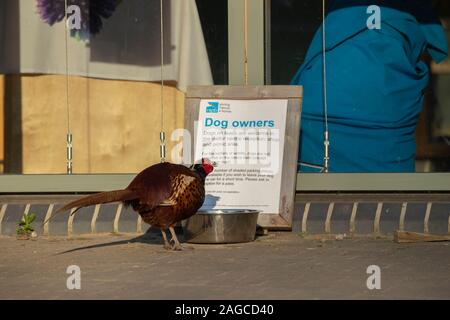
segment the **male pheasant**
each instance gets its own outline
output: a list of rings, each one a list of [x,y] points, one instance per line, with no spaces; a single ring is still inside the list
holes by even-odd
[[[195,164],[189,168],[185,166],[166,162],[153,165],[140,172],[125,189],[93,194],[71,202],[60,208],[57,212],[99,204],[121,201],[126,205],[130,205],[142,218],[148,224],[160,228],[164,241],[164,249],[182,250],[182,248],[177,238],[173,227],[178,222],[194,215],[203,204],[205,197],[204,179],[214,170],[214,164],[207,159],[202,159],[201,164]],[[172,236],[171,242],[167,240],[166,231],[168,227]]]

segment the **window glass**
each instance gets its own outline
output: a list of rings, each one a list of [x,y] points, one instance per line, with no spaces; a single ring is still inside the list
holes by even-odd
[[[214,82],[217,85],[224,85],[228,84],[228,4],[228,0],[216,0],[212,1],[208,0],[196,0],[201,22],[210,64]]]
[[[6,0],[0,2],[0,156],[0,171],[6,173],[30,174],[67,172],[67,153],[71,151],[73,173],[136,173],[151,164],[159,161],[159,132],[166,131],[167,160],[171,160],[171,151],[177,142],[171,140],[171,132],[184,126],[184,95],[189,85],[227,84],[227,18],[226,1],[213,1],[221,10],[214,10],[210,1],[180,0],[163,1],[164,30],[163,47],[164,111],[161,106],[161,39],[160,0],[67,1],[67,33],[64,21],[65,11],[64,0]],[[67,147],[68,133],[71,138],[72,149]]]
[[[4,0],[0,5],[0,173],[65,173],[67,169],[67,134],[72,134],[73,173],[118,173],[137,172],[151,163],[159,162],[159,131],[166,131],[168,157],[177,142],[170,140],[172,130],[184,127],[184,95],[188,85],[228,84],[228,0],[180,0],[164,1],[164,112],[161,111],[160,0],[101,1],[102,6],[93,6],[93,1],[68,0],[69,33],[65,36],[63,0]],[[288,84],[296,80],[295,75],[304,63],[313,38],[322,22],[322,1],[266,0],[268,40],[266,51],[267,84]],[[450,98],[448,91],[450,72],[448,59],[439,64],[429,55],[422,55],[430,71],[430,81],[423,91],[423,107],[416,125],[408,134],[414,151],[412,171],[425,172],[450,171]],[[356,95],[348,94],[349,106],[361,95],[366,102],[356,106],[363,108],[377,97],[363,94],[373,85],[361,86],[366,82],[358,80],[356,71],[363,70],[369,66],[359,67],[347,54],[336,60],[329,51],[328,80],[330,127],[330,151],[339,144],[356,146],[354,150],[362,149],[373,150],[367,155],[382,162],[391,157],[395,161],[408,156],[396,154],[404,141],[393,143],[390,151],[367,148],[370,144],[362,144],[344,143],[337,133],[346,127],[333,128],[335,120],[342,116],[336,112],[336,94],[343,95],[346,90],[334,90],[334,85],[353,87]],[[318,155],[302,162],[323,165],[323,124],[311,136],[318,137],[317,143],[311,144],[309,152]],[[449,2],[443,1],[430,1],[444,27],[446,41],[450,43],[449,26]],[[378,163],[368,167],[356,161],[350,167],[352,172],[391,172]],[[308,105],[314,93],[305,86],[302,129],[310,127]],[[352,19],[344,19],[340,27],[328,29],[328,41]],[[390,128],[384,137],[372,136],[378,142],[391,141]],[[345,0],[328,0],[328,9],[340,3],[351,3]],[[399,81],[392,77],[386,81],[386,91]],[[381,58],[382,66],[370,65],[376,74],[387,65]],[[354,37],[365,48],[370,41]],[[361,111],[348,119],[360,121]],[[348,82],[340,73],[349,69]],[[317,70],[316,80],[320,78],[320,64],[316,64]],[[363,9],[363,20],[372,15]],[[361,137],[365,135],[352,132],[351,137]],[[321,107],[319,87],[316,99]],[[371,120],[387,112],[378,112]],[[383,50],[385,57],[394,57]],[[408,103],[396,103],[399,108]],[[356,157],[346,154],[351,161]],[[389,104],[382,102],[381,109]]]
[[[446,44],[450,43],[449,26],[449,1],[409,1],[405,4],[397,1],[373,1],[329,0],[326,4],[327,15],[326,34],[327,56],[327,105],[330,163],[330,172],[417,172],[450,171],[450,97],[448,93],[450,75],[449,60],[441,61],[445,56]],[[272,0],[266,10],[270,10],[268,22],[270,26],[268,53],[267,79],[270,84],[299,84],[304,86],[304,94],[299,156],[301,164],[300,171],[318,172],[324,163],[324,140],[325,124],[323,90],[322,21],[322,1]],[[416,20],[404,18],[413,16]]]
[[[321,1],[315,1],[311,0],[307,1],[272,0],[270,4],[270,41],[270,58],[271,68],[270,81],[272,85],[285,84],[289,84],[299,66],[303,63],[307,50],[315,32],[322,22],[322,6]]]

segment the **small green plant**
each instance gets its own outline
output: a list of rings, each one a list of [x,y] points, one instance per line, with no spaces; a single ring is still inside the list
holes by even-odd
[[[35,214],[30,214],[28,215],[24,213],[20,221],[18,222],[17,235],[22,236],[27,236],[31,234],[34,230],[32,226],[32,222],[35,220],[36,216]]]

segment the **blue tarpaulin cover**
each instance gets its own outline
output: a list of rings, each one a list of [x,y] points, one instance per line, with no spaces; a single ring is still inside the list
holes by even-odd
[[[425,51],[437,62],[444,60],[448,53],[448,46],[443,29],[431,6],[431,1],[421,0],[402,1],[398,0],[385,1],[375,0],[332,0],[327,2],[326,33],[328,108],[328,113],[330,140],[330,172],[411,172],[415,170],[415,130],[419,115],[422,109],[424,97],[423,93],[429,81],[429,67],[420,58]],[[304,85],[304,93],[299,154],[299,161],[319,165],[323,163],[323,137],[324,125],[323,92],[322,29],[320,28],[313,39],[304,62],[290,83]],[[381,29],[368,29],[367,21],[371,14],[366,11],[370,5],[380,6],[381,20]],[[300,171],[317,171],[307,167],[299,166]]]

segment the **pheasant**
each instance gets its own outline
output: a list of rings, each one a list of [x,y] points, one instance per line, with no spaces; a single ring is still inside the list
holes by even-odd
[[[183,250],[173,228],[176,223],[194,215],[203,204],[205,197],[204,183],[206,178],[214,169],[215,164],[207,159],[202,159],[201,164],[195,164],[190,167],[166,162],[156,164],[149,167],[140,172],[125,189],[98,193],[75,200],[63,206],[55,213],[77,208],[73,213],[82,207],[99,204],[121,201],[127,206],[131,206],[141,216],[143,221],[153,226],[160,228],[164,241],[164,249]],[[167,239],[166,229],[169,229],[172,237],[170,243]]]

